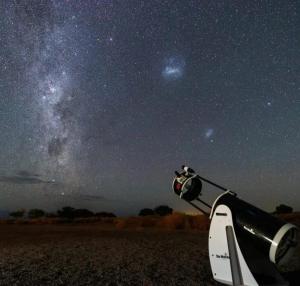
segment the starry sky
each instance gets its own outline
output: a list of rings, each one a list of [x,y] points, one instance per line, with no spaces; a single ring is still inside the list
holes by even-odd
[[[240,197],[267,210],[274,210],[277,205],[284,203],[300,211],[300,40],[299,3],[295,0],[276,1],[174,0],[129,1],[97,0],[52,0],[22,1],[1,1],[0,10],[0,210],[10,210],[20,208],[42,208],[50,211],[66,205],[100,211],[112,211],[122,215],[137,213],[142,208],[166,204],[180,211],[192,211],[188,205],[174,196],[171,190],[173,171],[186,163],[201,174],[237,192]],[[215,195],[209,189],[206,194],[211,201]]]

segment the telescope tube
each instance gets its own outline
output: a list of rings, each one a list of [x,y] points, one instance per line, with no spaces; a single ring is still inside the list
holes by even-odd
[[[277,264],[288,258],[297,244],[297,240],[296,235],[297,231],[297,227],[278,218],[238,198],[230,192],[226,192],[217,198],[212,207],[211,216],[218,205],[222,204],[228,206],[232,213],[233,221],[235,228],[248,237],[249,237],[256,247],[260,249],[266,255],[268,255],[270,261]]]

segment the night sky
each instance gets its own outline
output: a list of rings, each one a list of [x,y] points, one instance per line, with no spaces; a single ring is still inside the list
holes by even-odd
[[[188,205],[174,196],[171,190],[173,171],[185,163],[203,175],[237,192],[239,196],[269,211],[282,202],[300,211],[300,40],[299,1],[233,1],[191,0],[111,1],[107,0],[57,1],[17,1],[0,1],[0,210],[24,208],[42,208],[50,211],[66,205],[100,211],[112,211],[118,214],[135,214],[142,208],[166,204],[180,211],[191,211]]]

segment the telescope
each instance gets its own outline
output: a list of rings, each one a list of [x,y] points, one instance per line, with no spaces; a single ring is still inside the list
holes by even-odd
[[[214,280],[227,285],[245,285],[249,286],[264,285],[290,285],[281,275],[277,268],[278,265],[285,264],[289,261],[297,244],[297,227],[278,218],[270,214],[239,198],[236,193],[207,179],[196,174],[194,170],[186,166],[182,166],[182,170],[180,173],[176,171],[172,186],[174,193],[208,217],[211,221],[210,223],[208,244],[210,264]],[[218,189],[221,193],[214,201],[212,205],[199,198],[201,197],[204,183]]]

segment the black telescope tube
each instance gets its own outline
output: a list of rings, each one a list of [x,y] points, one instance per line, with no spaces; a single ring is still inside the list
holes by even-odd
[[[277,246],[281,241],[274,241],[274,238],[282,227],[288,224],[284,221],[278,218],[273,216],[262,210],[244,201],[229,193],[224,193],[215,203],[212,212],[214,211],[217,206],[223,204],[229,207],[231,211],[234,225],[238,232],[250,239],[257,248],[261,250],[266,256],[268,256],[273,263],[277,263],[282,257],[278,257],[278,250]],[[274,242],[276,245],[275,252],[273,258],[271,256],[271,247],[274,248]]]

